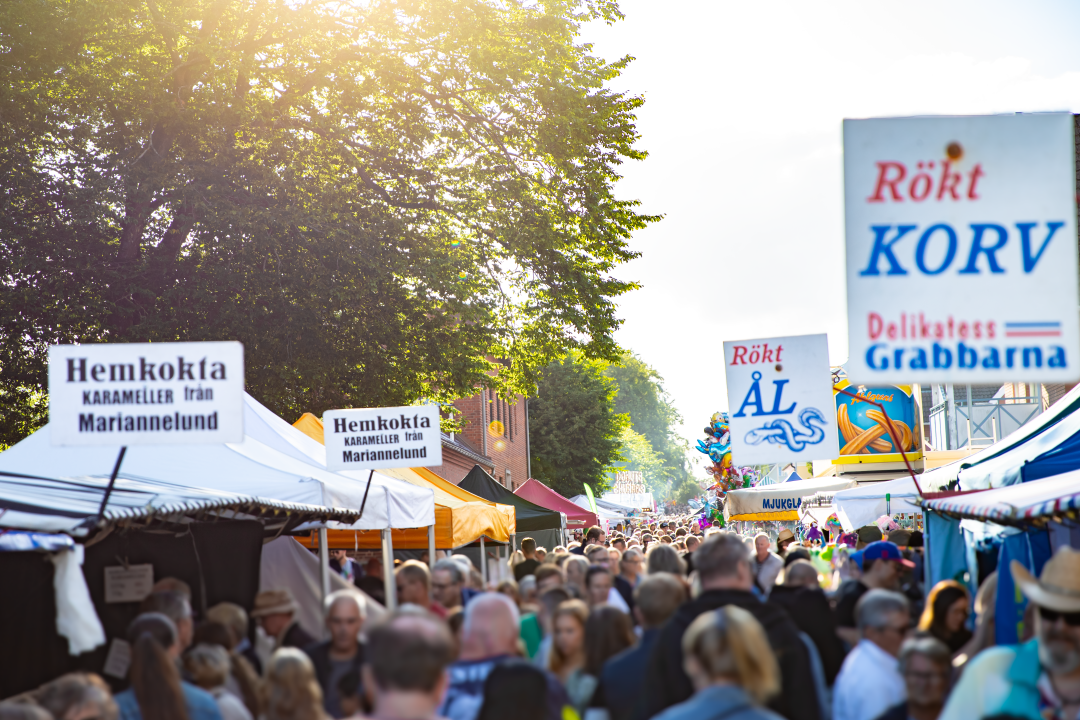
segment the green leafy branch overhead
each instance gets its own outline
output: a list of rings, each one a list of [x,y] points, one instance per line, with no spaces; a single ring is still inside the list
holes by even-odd
[[[582,22],[619,19],[614,1],[392,0],[43,0],[0,3],[0,328],[0,388],[43,389],[45,346],[55,342],[240,339],[246,346],[248,388],[286,418],[309,409],[451,399],[484,384],[508,392],[534,390],[537,370],[575,347],[591,358],[616,359],[614,298],[636,287],[610,273],[635,255],[625,244],[631,233],[656,219],[614,193],[621,162],[641,159],[634,115],[642,100],[607,87],[629,60],[601,61],[577,37]],[[490,357],[506,358],[510,365],[492,376]]]

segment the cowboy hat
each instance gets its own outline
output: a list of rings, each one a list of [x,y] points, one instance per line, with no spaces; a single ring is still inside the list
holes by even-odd
[[[289,590],[282,589],[280,590],[269,590],[260,592],[256,597],[254,607],[250,614],[253,619],[269,615],[283,613],[295,613],[298,607]]]
[[[1029,600],[1036,605],[1063,613],[1080,612],[1080,553],[1067,546],[1062,546],[1045,565],[1038,580],[1018,561],[1013,560],[1010,567],[1014,581]]]

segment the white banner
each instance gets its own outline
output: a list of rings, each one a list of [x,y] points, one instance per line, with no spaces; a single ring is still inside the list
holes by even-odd
[[[1080,379],[1080,294],[1078,290],[1074,129],[1071,113],[851,120],[844,122],[844,161],[849,341],[848,375],[854,383],[926,383],[1072,382]]]
[[[728,341],[723,344],[730,411],[730,436],[732,461],[736,466],[804,461],[835,457],[837,437],[829,360],[827,336],[821,334],[742,341]]]
[[[51,346],[49,350],[49,408],[52,445],[109,445],[113,446],[238,443],[244,440],[243,419],[244,369],[243,345],[238,342],[198,342],[190,343],[102,344]]]
[[[327,466],[331,470],[402,468],[442,465],[441,438],[439,426],[439,405],[414,406],[337,410],[326,411],[323,418]]]

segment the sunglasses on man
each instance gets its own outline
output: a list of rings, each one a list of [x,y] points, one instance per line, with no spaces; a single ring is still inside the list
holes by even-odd
[[[1063,613],[1039,605],[1038,611],[1041,618],[1051,623],[1056,622],[1059,618],[1063,619],[1068,626],[1073,627],[1080,627],[1080,612]]]

